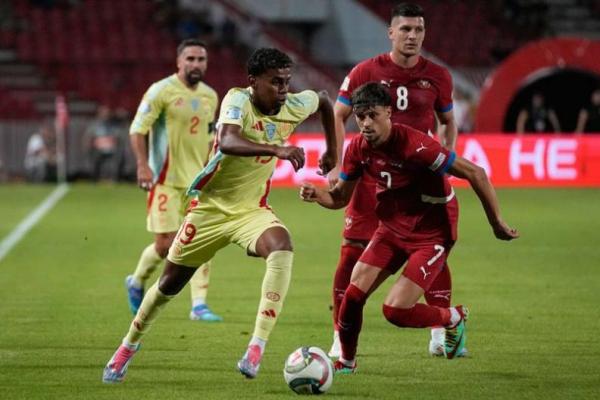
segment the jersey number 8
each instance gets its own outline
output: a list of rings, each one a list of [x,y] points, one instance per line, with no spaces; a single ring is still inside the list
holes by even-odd
[[[396,92],[397,96],[397,100],[396,105],[399,110],[403,111],[407,109],[408,105],[408,89],[404,86],[399,86]]]

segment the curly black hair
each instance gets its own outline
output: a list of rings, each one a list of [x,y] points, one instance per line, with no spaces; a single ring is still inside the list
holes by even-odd
[[[378,106],[382,106],[386,107],[392,105],[392,99],[387,88],[378,82],[369,82],[355,89],[351,96],[351,100],[353,108],[368,108]]]
[[[254,76],[258,76],[270,69],[274,69],[287,68],[292,66],[293,62],[288,55],[275,48],[259,48],[251,55],[247,62],[247,74]]]

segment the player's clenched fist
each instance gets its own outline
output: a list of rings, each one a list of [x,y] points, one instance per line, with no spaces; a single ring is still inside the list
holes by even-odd
[[[499,221],[493,228],[494,233],[496,237],[501,240],[512,240],[518,238],[520,235],[516,229],[511,228],[502,221]]]
[[[282,159],[290,161],[295,171],[297,171],[304,166],[305,160],[305,156],[304,149],[299,147],[293,146],[281,146],[276,149],[276,158]]]
[[[309,183],[303,183],[301,187],[300,188],[300,198],[305,201],[309,202],[313,202],[316,201],[317,197],[317,190],[315,186],[313,184]]]
[[[316,172],[321,176],[325,176],[334,169],[336,165],[337,157],[335,152],[326,152],[319,158],[319,167],[320,171]]]
[[[152,171],[148,165],[139,165],[137,169],[137,177],[138,185],[143,189],[147,191],[151,190],[153,185],[153,175]]]

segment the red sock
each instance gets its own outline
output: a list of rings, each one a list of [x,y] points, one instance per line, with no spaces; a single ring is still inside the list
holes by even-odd
[[[363,312],[363,308],[367,298],[366,293],[362,291],[354,285],[350,284],[345,293],[339,312],[339,319],[338,323],[340,340],[342,349],[342,357],[346,360],[352,360],[355,358],[358,339],[362,326]]]
[[[452,285],[450,269],[446,262],[443,267],[443,268],[433,282],[430,288],[423,294],[428,305],[445,308],[451,307],[451,293]]]
[[[406,309],[393,307],[383,304],[383,312],[386,319],[393,324],[400,327],[423,328],[437,326],[446,326],[450,324],[451,313],[449,309],[426,305],[427,304],[417,303],[412,308]]]
[[[345,292],[350,282],[351,275],[354,267],[363,252],[363,249],[352,245],[344,244],[341,248],[341,252],[340,257],[334,277],[332,298],[333,300],[333,313],[334,329],[338,330],[337,320],[338,322],[339,311]]]

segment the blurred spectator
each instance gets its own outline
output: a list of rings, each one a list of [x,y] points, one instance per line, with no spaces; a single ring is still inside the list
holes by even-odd
[[[119,163],[120,149],[119,144],[118,128],[111,117],[111,113],[109,108],[105,106],[99,106],[96,117],[91,123],[86,130],[85,135],[85,140],[92,166],[92,180],[97,181],[103,178],[117,181],[119,172]]]
[[[522,109],[518,114],[516,127],[517,133],[531,132],[535,133],[554,132],[560,132],[561,128],[555,111],[545,105],[545,97],[540,93],[534,93],[531,100],[531,104],[526,108]]]
[[[454,115],[458,131],[462,133],[471,132],[473,127],[473,123],[474,117],[473,113],[474,109],[474,105],[469,96],[460,90],[456,89],[453,95],[453,105]]]
[[[53,130],[47,125],[42,125],[38,131],[32,134],[28,141],[24,161],[27,179],[32,182],[48,182],[56,180],[56,139]]]
[[[579,113],[576,127],[575,132],[596,132],[596,133],[600,132],[600,89],[596,89],[591,95],[590,104],[586,107],[581,109]]]

